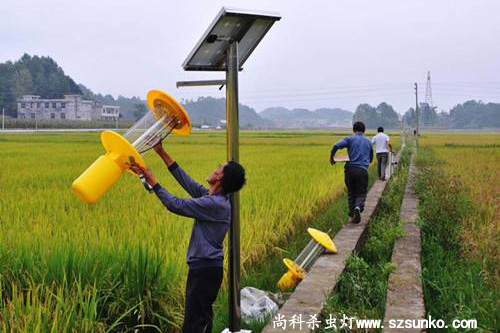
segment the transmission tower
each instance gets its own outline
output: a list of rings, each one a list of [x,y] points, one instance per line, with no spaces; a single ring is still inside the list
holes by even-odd
[[[433,107],[432,94],[431,80],[430,71],[428,71],[427,76],[426,92],[425,97],[425,103],[427,103],[431,108]]]

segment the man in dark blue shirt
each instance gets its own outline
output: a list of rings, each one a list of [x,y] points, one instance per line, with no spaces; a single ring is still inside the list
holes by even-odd
[[[345,181],[348,191],[348,196],[349,214],[352,223],[359,223],[361,219],[360,215],[364,208],[364,204],[366,199],[368,183],[368,167],[373,159],[373,150],[371,141],[364,136],[365,128],[364,122],[354,122],[353,129],[354,134],[345,138],[340,141],[335,143],[331,151],[330,158],[330,163],[335,165],[335,154],[339,149],[348,148],[349,161],[345,164]]]
[[[177,198],[170,193],[157,182],[150,170],[135,165],[131,167],[134,172],[145,175],[146,180],[165,207],[175,214],[195,219],[187,253],[187,261],[189,268],[186,290],[185,312],[183,328],[183,333],[210,333],[212,329],[213,310],[212,305],[215,300],[223,278],[223,263],[224,255],[223,242],[231,221],[231,205],[227,194],[239,191],[245,183],[245,171],[241,165],[232,161],[219,165],[207,178],[209,189],[196,182],[169,156],[160,143],[153,148],[163,160],[174,177],[183,188],[190,194],[191,198]]]

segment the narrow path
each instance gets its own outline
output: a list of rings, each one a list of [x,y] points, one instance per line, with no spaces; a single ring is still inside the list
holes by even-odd
[[[332,293],[338,280],[345,268],[347,259],[361,244],[367,228],[368,222],[374,214],[387,183],[386,181],[378,181],[377,179],[368,193],[364,211],[361,217],[361,222],[358,224],[347,223],[336,235],[333,240],[339,252],[336,254],[324,254],[317,260],[304,279],[298,286],[282,307],[277,315],[289,321],[295,315],[302,315],[302,318],[309,318],[314,315],[319,320],[324,307],[330,294]],[[278,332],[283,332],[283,327],[274,327],[273,320],[261,331],[265,333]],[[314,331],[304,326],[301,330],[297,325],[295,330],[288,326],[286,332],[295,332]],[[396,159],[399,160],[402,149]]]
[[[414,320],[423,319],[425,315],[425,310],[422,285],[421,280],[421,244],[420,229],[415,223],[418,219],[418,199],[414,192],[414,187],[416,174],[416,170],[413,157],[411,161],[408,178],[401,209],[400,219],[404,226],[405,236],[396,240],[393,251],[392,258],[392,262],[396,265],[396,269],[390,274],[388,284],[386,306],[383,332],[421,332],[421,329],[398,328],[390,328],[390,320]],[[394,321],[396,325],[399,323]]]

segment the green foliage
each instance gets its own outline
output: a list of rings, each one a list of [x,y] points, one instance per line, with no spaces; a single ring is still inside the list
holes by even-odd
[[[500,308],[498,304],[500,293],[498,287],[485,282],[480,261],[476,258],[465,258],[462,254],[462,242],[460,238],[463,221],[472,213],[475,208],[465,194],[459,183],[451,182],[442,169],[442,161],[438,159],[428,149],[420,149],[418,160],[420,175],[417,185],[420,200],[420,211],[422,222],[422,247],[423,283],[427,315],[450,322],[455,319],[476,319],[480,330],[491,332],[500,330]]]
[[[377,128],[381,126],[387,129],[392,128],[400,128],[399,116],[389,104],[382,102],[375,108],[368,104],[361,104],[357,107],[355,112],[353,116],[353,122],[360,121],[364,123],[367,128]]]
[[[136,120],[140,119],[143,116],[148,112],[148,110],[147,106],[143,103],[137,103],[135,104],[134,105],[134,111],[133,113]]]
[[[448,113],[444,112],[436,113],[436,107],[431,107],[426,103],[421,103],[419,108],[421,113],[420,125],[427,127],[434,127],[456,129],[469,129],[496,128],[500,127],[500,103],[484,103],[480,101],[471,100],[455,106]],[[404,123],[412,127],[416,127],[416,113],[414,108],[410,108],[403,116]]]

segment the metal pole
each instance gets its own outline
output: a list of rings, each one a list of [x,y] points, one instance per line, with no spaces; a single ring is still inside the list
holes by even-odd
[[[5,118],[5,110],[6,109],[2,108],[2,130],[5,130],[4,122]]]
[[[416,132],[417,138],[420,134],[419,130],[420,118],[420,112],[418,104],[418,86],[416,82],[415,84],[415,93],[416,107],[415,112],[416,110]]]
[[[241,311],[240,306],[240,212],[239,193],[230,194],[231,210],[231,219],[229,245],[229,329],[231,333],[240,332]],[[226,92],[227,140],[227,153],[228,161],[232,161],[239,162],[239,123],[238,100],[238,72],[239,68],[238,47],[238,43],[234,41],[230,43],[226,60]]]

